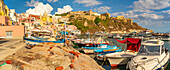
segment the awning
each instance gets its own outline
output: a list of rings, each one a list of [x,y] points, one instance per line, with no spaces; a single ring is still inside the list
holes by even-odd
[[[129,50],[138,51],[141,45],[141,39],[131,38],[127,38],[123,40],[121,40],[115,39],[120,43],[128,44],[127,45],[127,50]]]

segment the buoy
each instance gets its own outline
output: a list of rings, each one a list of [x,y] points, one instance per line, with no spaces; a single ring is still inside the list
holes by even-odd
[[[63,70],[63,68],[64,67],[60,66],[55,69],[56,70]]]
[[[7,60],[6,63],[8,64],[12,64],[14,62],[10,60]]]

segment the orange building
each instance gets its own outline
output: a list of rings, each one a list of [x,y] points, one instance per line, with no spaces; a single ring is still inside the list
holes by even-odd
[[[10,22],[9,18],[5,16],[0,16],[0,25],[3,26],[7,26],[12,25]]]
[[[39,21],[40,17],[39,15],[35,15],[29,14],[29,17],[33,17],[37,20],[38,19]]]
[[[25,26],[21,25],[19,26],[0,26],[0,37],[4,37],[8,39],[22,39],[25,33]]]

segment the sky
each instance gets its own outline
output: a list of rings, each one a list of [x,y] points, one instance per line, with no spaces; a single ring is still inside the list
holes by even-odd
[[[6,5],[10,8],[8,9],[15,9],[17,13],[22,13],[24,12],[37,15],[43,14],[45,11],[49,14],[54,15],[56,12],[56,14],[60,14],[65,13],[71,11],[87,11],[91,10],[100,13],[110,13],[112,17],[115,17],[121,15],[126,16],[124,17],[133,19],[133,21],[138,23],[139,25],[143,27],[154,31],[155,32],[166,32],[170,31],[170,0],[4,0]]]

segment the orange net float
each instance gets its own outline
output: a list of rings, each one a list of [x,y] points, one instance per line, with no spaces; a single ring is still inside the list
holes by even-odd
[[[76,55],[77,55],[77,53],[73,51],[69,51],[69,53]]]
[[[63,70],[64,69],[63,66],[60,66],[55,69],[56,70]]]
[[[74,59],[72,59],[71,62],[72,64],[74,61]]]
[[[78,57],[79,57],[79,55],[75,55]]]
[[[65,49],[64,49],[63,50],[67,52],[69,51]]]
[[[24,68],[25,65],[22,65],[20,66]]]
[[[66,38],[66,43],[68,46],[69,42]]]
[[[12,64],[14,62],[10,60],[7,60],[6,63],[8,64]]]
[[[51,50],[53,47],[50,47]]]
[[[50,49],[46,50],[49,51],[50,51]]]
[[[74,68],[73,64],[68,65],[71,67],[69,68]]]

